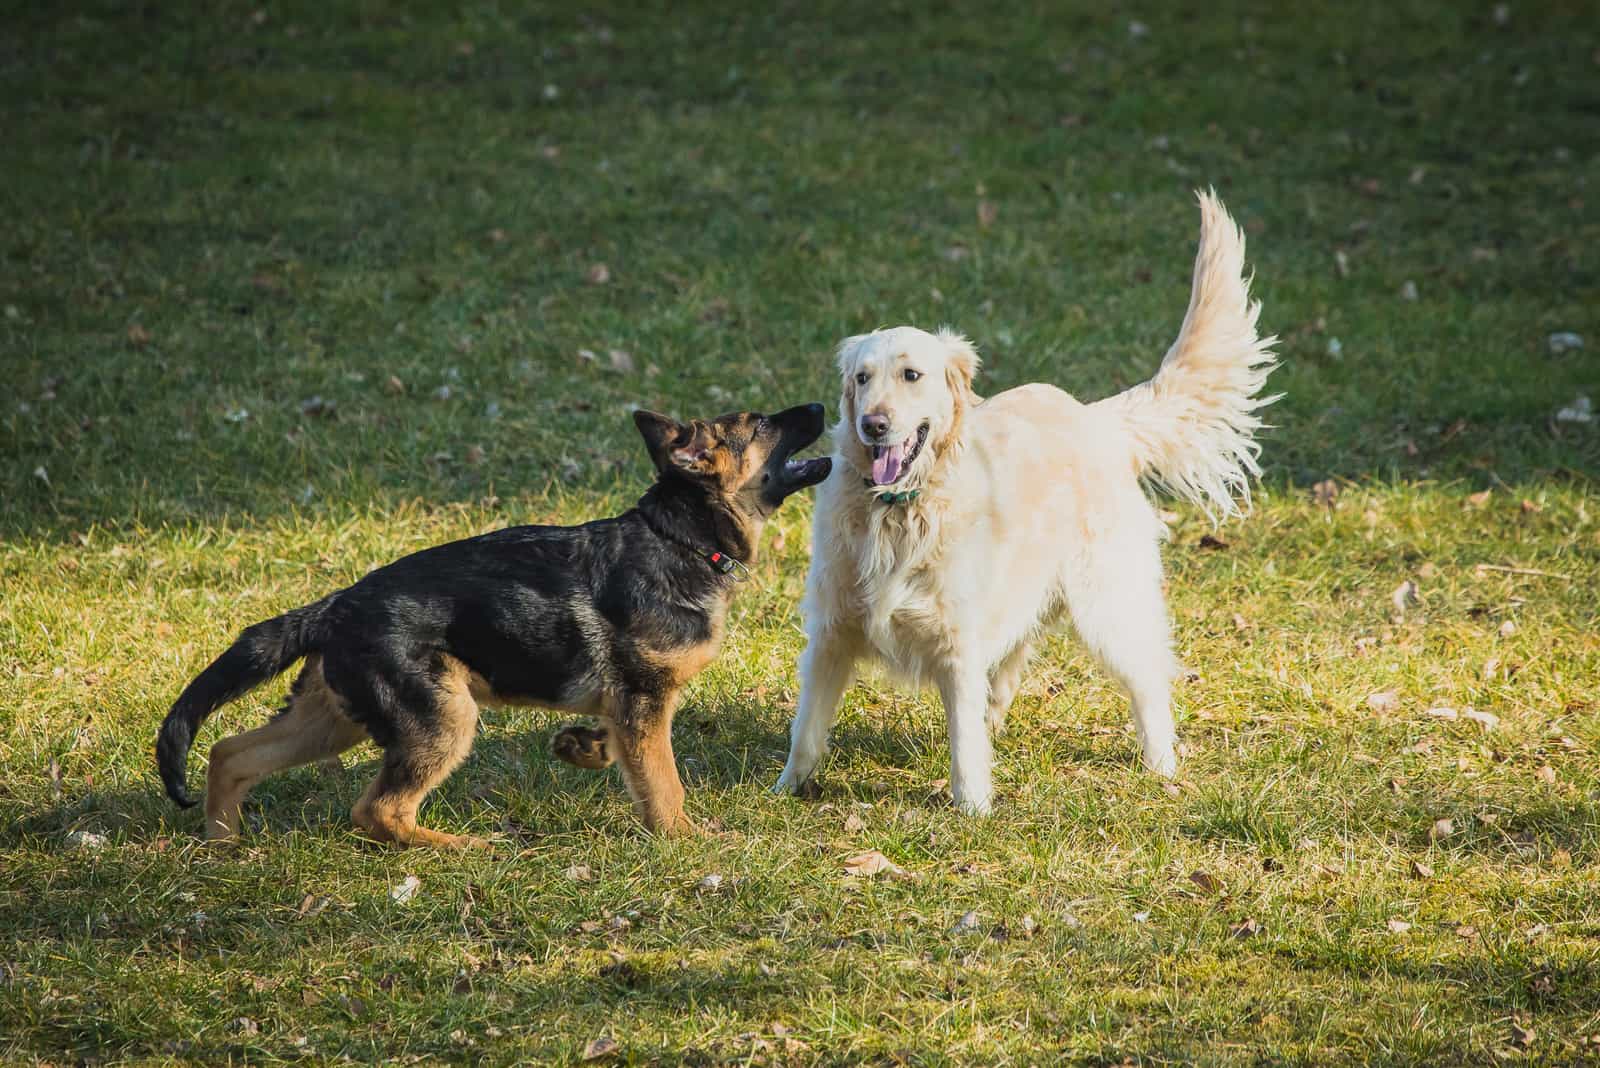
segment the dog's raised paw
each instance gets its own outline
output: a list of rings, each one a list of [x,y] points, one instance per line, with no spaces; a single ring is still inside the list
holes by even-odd
[[[562,728],[552,737],[551,748],[554,755],[560,759],[575,766],[593,770],[604,769],[614,761],[608,745],[608,732],[602,728],[573,725]]]

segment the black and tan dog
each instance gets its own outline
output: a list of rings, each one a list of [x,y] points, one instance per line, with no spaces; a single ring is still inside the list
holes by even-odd
[[[478,703],[540,705],[599,717],[600,728],[568,727],[555,737],[556,754],[579,766],[601,768],[616,760],[644,824],[664,834],[690,830],[670,738],[679,692],[716,654],[733,586],[755,553],[761,526],[788,495],[827,478],[830,459],[790,459],[820,436],[823,408],[813,403],[768,416],[745,412],[685,425],[644,410],[634,415],[659,476],[635,507],[617,517],[573,527],[519,526],[435,547],[403,558],[312,604],[250,627],[182,692],[163,723],[155,749],[167,793],[189,807],[184,768],[195,733],[207,715],[305,658],[283,710],[265,726],[222,740],[211,749],[206,801],[206,837],[234,838],[245,793],[269,773],[338,754],[369,737],[383,749],[381,771],[351,813],[356,824],[375,839],[404,845],[475,846],[482,840],[430,831],[415,822],[420,803],[467,757],[477,729]]]

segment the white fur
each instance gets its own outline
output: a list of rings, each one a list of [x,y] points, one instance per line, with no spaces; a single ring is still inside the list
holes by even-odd
[[[1146,479],[1224,515],[1234,513],[1256,467],[1257,394],[1273,366],[1271,339],[1258,339],[1243,268],[1244,237],[1213,194],[1201,194],[1202,229],[1189,308],[1178,336],[1153,380],[1088,406],[1053,386],[1032,383],[983,400],[970,387],[979,359],[964,337],[901,327],[850,338],[840,345],[841,419],[834,429],[834,474],[819,488],[813,528],[813,558],[802,608],[809,642],[799,664],[801,688],[789,756],[776,790],[795,791],[811,776],[824,753],[840,701],[862,658],[877,659],[902,678],[939,688],[951,743],[951,788],[958,805],[972,813],[989,812],[992,797],[990,731],[999,729],[1039,634],[1070,619],[1084,643],[1128,692],[1146,767],[1169,778],[1177,767],[1169,691],[1177,670],[1163,595],[1159,544],[1164,531],[1140,483]],[[888,441],[905,441],[927,422],[927,443],[893,487],[869,487],[870,448],[859,419],[865,413],[889,417]],[[876,498],[884,489],[921,491],[910,503],[885,505]]]

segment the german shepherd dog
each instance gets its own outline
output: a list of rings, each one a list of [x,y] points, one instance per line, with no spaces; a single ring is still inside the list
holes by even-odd
[[[603,768],[616,761],[644,825],[664,835],[691,831],[671,743],[671,723],[682,688],[715,657],[734,586],[754,557],[763,523],[789,495],[826,479],[831,459],[791,459],[822,433],[823,406],[811,403],[768,416],[747,412],[684,424],[645,410],[633,415],[658,474],[654,485],[626,513],[574,527],[517,526],[423,550],[374,571],[347,588],[249,628],[183,690],[160,729],[155,751],[167,794],[181,806],[194,805],[185,783],[185,763],[197,728],[215,710],[305,659],[282,710],[267,725],[221,740],[211,750],[206,793],[206,837],[223,841],[237,837],[242,801],[250,788],[272,772],[334,756],[369,737],[383,750],[380,771],[351,812],[354,823],[374,839],[403,846],[482,847],[485,840],[431,831],[417,824],[419,805],[467,756],[476,734],[479,703],[537,705],[598,717],[599,727],[567,727],[552,739],[556,756],[584,768]]]

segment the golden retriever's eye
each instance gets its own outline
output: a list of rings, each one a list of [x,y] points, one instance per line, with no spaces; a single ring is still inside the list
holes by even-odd
[[[909,368],[904,370],[903,375],[905,381],[912,383],[916,382],[923,376],[921,372]]]
[[[858,385],[865,385],[871,376],[866,372],[862,371],[857,373],[855,376],[855,380]]]

